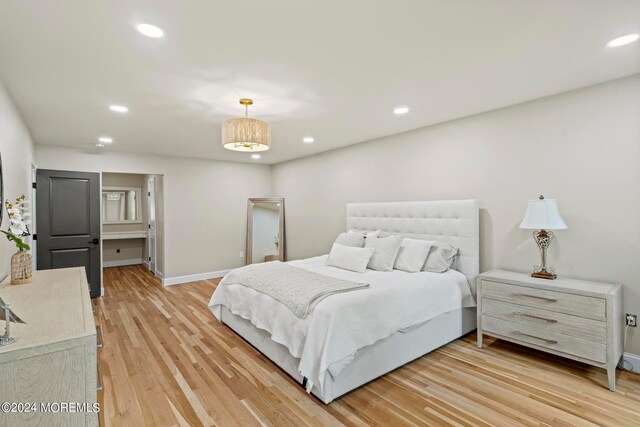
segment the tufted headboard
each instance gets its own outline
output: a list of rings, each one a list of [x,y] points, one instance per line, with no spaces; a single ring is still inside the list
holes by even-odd
[[[447,242],[460,250],[454,268],[466,275],[475,296],[475,279],[479,272],[479,209],[477,200],[471,200],[431,201],[368,203],[353,203],[347,204],[347,230],[374,230],[381,229],[381,236],[393,234],[416,239],[433,240]]]

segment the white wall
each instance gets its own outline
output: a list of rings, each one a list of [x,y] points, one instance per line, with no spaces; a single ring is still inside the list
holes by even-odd
[[[33,144],[29,132],[16,108],[5,89],[0,82],[0,154],[2,158],[2,166],[4,190],[4,198],[12,200],[23,194],[31,200],[31,163],[33,159]],[[16,252],[16,247],[2,235],[0,239],[0,279],[6,277],[9,271],[10,256]],[[1,228],[6,230],[8,223],[5,212]],[[1,201],[4,210],[4,200]]]
[[[164,270],[165,280],[187,275],[201,274],[244,265],[244,259],[239,259],[239,253],[245,249],[247,199],[251,197],[267,197],[270,193],[270,166],[193,159],[133,154],[118,152],[83,150],[36,145],[36,154],[40,168],[97,172],[101,171],[163,175],[165,261]]]
[[[345,203],[353,202],[457,199],[478,198],[481,206],[481,269],[504,268],[528,272],[540,259],[530,231],[517,229],[528,200],[543,194],[548,198],[557,198],[561,212],[569,228],[556,234],[549,261],[559,275],[624,283],[624,310],[640,314],[640,74],[631,77],[494,111],[275,165],[272,171],[273,194],[286,200],[287,253],[291,259],[327,253],[335,236],[345,228]],[[627,351],[640,355],[640,334],[631,329]]]

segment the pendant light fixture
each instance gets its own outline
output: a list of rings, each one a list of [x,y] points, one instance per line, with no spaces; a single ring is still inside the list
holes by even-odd
[[[248,106],[253,104],[253,100],[246,98],[240,98],[239,103],[245,107],[245,117],[241,118],[233,118],[224,120],[222,124],[222,141],[223,147],[233,151],[250,152],[259,152],[269,150],[271,143],[271,131],[270,124],[264,121],[248,117]]]

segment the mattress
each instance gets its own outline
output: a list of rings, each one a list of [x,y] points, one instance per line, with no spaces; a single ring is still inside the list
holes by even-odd
[[[314,385],[321,388],[327,375],[337,377],[354,358],[359,350],[400,331],[408,331],[442,314],[463,308],[476,306],[465,274],[453,270],[443,273],[433,273],[427,272],[409,273],[401,271],[383,272],[368,270],[363,274],[326,266],[326,255],[288,263],[294,266],[337,278],[370,284],[370,288],[330,296],[321,301],[306,319],[299,318],[285,306],[271,297],[238,284],[221,283],[213,294],[209,306],[215,316],[221,321],[221,306],[226,307],[230,312],[247,320],[256,327],[269,333],[272,340],[286,347],[293,357],[300,359],[298,372],[308,379],[307,386],[309,391]]]

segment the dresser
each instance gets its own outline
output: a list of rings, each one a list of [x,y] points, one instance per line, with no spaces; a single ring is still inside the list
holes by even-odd
[[[88,285],[84,268],[68,268],[34,272],[33,283],[21,285],[0,284],[0,296],[26,324],[11,323],[11,336],[18,337],[18,341],[0,348],[0,403],[7,402],[22,405],[11,408],[22,412],[8,412],[0,409],[0,426],[95,426],[99,422],[96,410],[97,390],[96,331]],[[4,332],[4,321],[0,321],[0,334]]]
[[[609,390],[615,390],[615,370],[622,354],[624,317],[622,311],[622,285],[561,278],[555,280],[537,279],[524,274],[501,270],[493,270],[480,275],[477,280],[478,348],[482,349],[483,335],[488,335],[606,369],[608,374]]]

